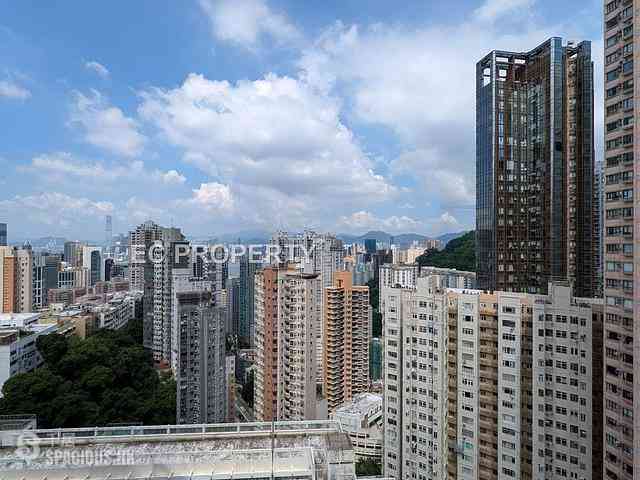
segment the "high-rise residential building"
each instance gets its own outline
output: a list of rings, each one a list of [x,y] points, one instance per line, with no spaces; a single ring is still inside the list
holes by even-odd
[[[143,292],[143,344],[146,348],[153,349],[153,327],[154,323],[153,298],[154,276],[153,263],[149,257],[149,252],[153,244],[161,239],[161,235],[162,227],[150,221],[142,224],[129,233],[129,257],[128,276],[131,290],[135,290]]]
[[[143,342],[146,347],[152,349],[154,361],[161,363],[169,363],[171,359],[171,353],[172,337],[171,333],[172,311],[171,305],[172,299],[172,274],[175,258],[175,248],[177,244],[184,245],[184,237],[178,228],[166,228],[149,221],[139,226],[129,234],[129,268],[128,272],[131,289],[142,291],[144,296]]]
[[[239,300],[240,280],[239,278],[229,278],[226,285],[227,295],[227,319],[226,332],[228,335],[237,336],[239,331],[239,310],[240,304]]]
[[[569,285],[553,284],[548,287],[549,295],[438,288],[426,277],[422,277],[414,289],[386,288],[381,293],[385,325],[384,371],[385,383],[385,475],[397,478],[536,480],[554,478],[593,479],[602,478],[603,404],[602,300],[575,298]]]
[[[358,394],[368,391],[369,383],[369,350],[370,328],[369,288],[365,286],[353,286],[351,273],[346,271],[335,272],[333,286],[325,287],[324,302],[324,338],[323,361],[324,393],[326,397],[328,412],[332,413],[343,404],[349,402]]]
[[[545,294],[549,281],[571,281],[579,296],[592,297],[596,289],[596,274],[594,216],[593,68],[590,42],[562,44],[562,39],[554,37],[528,52],[493,51],[476,64],[476,237],[478,286],[483,289]]]
[[[383,315],[384,358],[383,371],[385,416],[384,421],[384,445],[383,472],[385,476],[397,479],[408,479],[437,480],[447,478],[447,308],[446,297],[433,292],[428,286],[426,279],[417,279],[417,284],[403,287],[398,284],[380,287],[380,310]]]
[[[379,269],[379,285],[380,291],[385,287],[393,287],[398,286],[408,288],[414,288],[416,284],[419,270],[417,265],[396,265],[388,262],[387,264],[381,265]]]
[[[41,254],[39,255],[34,255],[33,260],[32,286],[33,290],[32,299],[33,297],[33,310],[45,308],[48,304],[48,290],[58,288],[58,272],[60,268],[60,257],[57,255],[51,255]]]
[[[316,396],[316,328],[320,315],[316,301],[320,284],[318,275],[300,272],[292,269],[269,266],[255,274],[255,338],[256,360],[254,395],[254,408],[256,419],[261,421],[278,420],[295,420],[314,419],[324,415]]]
[[[170,326],[171,346],[171,368],[177,374],[180,359],[179,354],[180,340],[180,318],[178,308],[178,295],[185,293],[192,293],[200,292],[209,294],[209,301],[213,306],[217,306],[213,283],[205,273],[206,268],[197,268],[198,263],[203,257],[197,254],[196,249],[193,249],[188,256],[181,258],[179,263],[173,265],[171,273],[172,277],[171,282],[171,322]],[[174,246],[180,246],[185,252],[189,247],[189,242],[177,242]]]
[[[227,421],[227,387],[225,336],[224,328],[225,320],[225,312],[224,308],[214,306],[211,292],[196,291],[176,293],[176,304],[178,336],[178,366],[176,374],[177,400],[177,423],[221,423]]]
[[[240,257],[239,287],[238,334],[239,346],[253,347],[255,335],[255,316],[254,318],[255,302],[254,294],[255,286],[255,275],[259,265],[256,257],[246,254]]]
[[[7,229],[7,224],[5,223],[0,223],[0,246],[7,246],[8,244]]]
[[[324,318],[323,303],[324,288],[332,285],[335,272],[342,269],[343,265],[344,253],[343,243],[332,234],[321,234],[308,229],[303,232],[294,234],[282,231],[275,233],[270,241],[270,247],[279,247],[280,253],[279,260],[281,265],[290,264],[297,264],[303,272],[318,274],[321,286],[316,301],[320,311],[321,318],[316,328],[316,344],[318,348],[316,354],[317,365],[316,370],[318,384],[323,384],[323,348],[324,344],[323,337],[324,328],[322,323]]]
[[[31,247],[22,247],[24,248],[1,246],[0,249],[0,292],[1,296],[0,313],[25,313],[32,312],[33,308],[33,255]]]
[[[604,179],[604,287],[605,309],[604,341],[605,357],[605,450],[604,455],[605,479],[628,480],[640,478],[640,246],[640,160],[636,159],[636,152],[640,151],[635,116],[636,90],[638,85],[635,81],[638,61],[634,67],[634,57],[640,49],[640,35],[634,35],[639,3],[627,0],[604,0],[604,100],[605,130],[603,175]]]

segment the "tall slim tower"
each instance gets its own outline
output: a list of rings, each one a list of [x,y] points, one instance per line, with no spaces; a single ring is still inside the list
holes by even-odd
[[[357,394],[367,392],[369,385],[369,353],[370,327],[369,288],[365,286],[353,286],[351,272],[342,271],[335,272],[333,285],[324,288],[324,328],[323,369],[324,389],[330,414],[343,404],[351,401]]]
[[[634,59],[640,53],[640,35],[634,35],[635,19],[640,2],[631,0],[604,0],[604,90],[605,133],[604,152],[604,295],[605,299],[604,336],[604,357],[605,386],[604,390],[605,420],[604,424],[605,446],[604,453],[605,479],[628,480],[640,478],[640,242],[640,161],[636,159],[636,152],[640,152],[639,127],[635,113],[636,93],[639,84],[636,80],[639,61]]]
[[[592,297],[597,285],[593,202],[594,197],[593,112],[593,68],[590,42],[562,45],[562,39],[554,37],[529,52],[493,51],[477,63],[476,196],[476,240],[478,284],[481,289],[537,293],[546,293],[549,281],[572,281],[577,296]]]
[[[0,246],[7,246],[7,224],[5,223],[0,223]]]
[[[178,366],[176,374],[177,399],[177,422],[181,424],[186,423],[221,423],[227,420],[227,409],[225,337],[225,313],[224,308],[214,306],[211,292],[195,291],[178,293],[175,297],[177,317],[176,327],[179,331],[178,338]]]
[[[113,235],[112,220],[112,216],[110,215],[106,215],[105,220],[105,247],[108,251],[111,248],[112,244]]]

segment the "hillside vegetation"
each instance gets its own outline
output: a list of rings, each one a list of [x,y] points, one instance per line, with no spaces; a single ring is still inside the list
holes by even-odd
[[[431,266],[445,268],[454,268],[459,270],[475,272],[476,268],[475,239],[475,231],[470,231],[462,236],[449,241],[443,250],[432,249],[428,250],[422,255],[417,258],[417,263],[421,266]]]

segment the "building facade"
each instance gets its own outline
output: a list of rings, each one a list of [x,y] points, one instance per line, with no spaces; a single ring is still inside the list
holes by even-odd
[[[426,278],[419,278],[416,289],[389,288],[383,292],[385,336],[385,474],[400,478],[440,478],[476,480],[491,478],[506,480],[555,479],[568,478],[588,480],[602,478],[603,402],[602,301],[574,297],[569,285],[551,284],[548,295],[437,288]],[[429,372],[440,371],[438,388],[432,393]],[[438,426],[431,424],[431,407],[440,407],[442,413],[433,416]],[[420,331],[433,334],[443,332],[438,338],[420,338]],[[423,445],[428,445],[427,456],[420,456]],[[401,374],[396,373],[401,364],[405,367]],[[433,473],[437,466],[445,469]]]
[[[476,64],[476,233],[478,286],[482,289],[545,294],[549,281],[572,281],[578,296],[592,297],[596,289],[596,276],[594,216],[593,68],[590,42],[562,44],[562,39],[553,37],[529,52],[493,51]]]
[[[320,314],[316,301],[320,284],[318,274],[308,274],[290,269],[280,269],[274,266],[265,268],[255,275],[256,365],[254,396],[255,417],[258,421],[315,419],[320,415],[316,389],[316,327],[319,322]]]
[[[33,254],[30,247],[19,248],[2,246],[0,249],[0,282],[1,304],[0,313],[27,313],[33,311]]]
[[[604,103],[605,125],[603,177],[604,175],[604,227],[603,250],[605,317],[604,333],[605,363],[605,450],[603,459],[606,479],[627,480],[640,478],[640,337],[640,198],[640,162],[635,158],[640,146],[635,110],[637,84],[635,80],[638,62],[635,58],[640,50],[639,35],[634,34],[639,5],[637,1],[605,0],[603,33],[604,41]]]
[[[228,396],[227,387],[225,336],[224,330],[225,322],[225,310],[214,306],[211,292],[180,292],[176,296],[177,326],[179,330],[178,357],[178,366],[176,374],[177,399],[177,424],[192,423],[198,424],[226,422],[228,415],[227,406]]]
[[[353,286],[351,272],[335,272],[333,285],[324,289],[324,346],[323,351],[324,359],[323,374],[324,392],[330,414],[343,404],[352,400],[354,396],[368,391],[369,383],[369,355],[370,319],[369,290],[367,286]]]

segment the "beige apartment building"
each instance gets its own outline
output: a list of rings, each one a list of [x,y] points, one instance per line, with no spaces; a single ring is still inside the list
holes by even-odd
[[[27,313],[32,311],[33,307],[32,275],[33,273],[33,256],[30,248],[24,248],[8,247],[2,246],[0,249],[0,288],[1,298],[0,313]]]
[[[638,147],[638,124],[635,113],[636,93],[638,86],[635,82],[638,62],[635,58],[640,52],[639,36],[634,34],[635,16],[639,13],[640,2],[631,0],[605,0],[603,33],[604,41],[604,84],[605,146],[603,172],[604,194],[603,217],[605,322],[604,327],[605,374],[604,395],[605,408],[604,437],[604,478],[610,480],[640,479],[640,244],[640,163],[635,157]]]
[[[370,323],[369,290],[367,286],[353,286],[351,272],[340,271],[335,273],[333,285],[325,288],[324,301],[324,343],[323,356],[324,392],[326,396],[328,412],[332,413],[343,404],[351,401],[357,394],[367,392],[369,384],[369,353]]]
[[[311,420],[323,415],[323,402],[318,401],[316,391],[316,327],[320,319],[318,300],[320,285],[318,274],[307,274],[288,267],[267,267],[255,274],[255,334],[256,362],[254,396],[254,407],[256,419],[260,421],[283,420]]]

